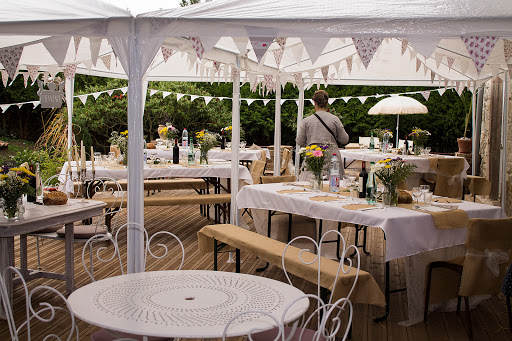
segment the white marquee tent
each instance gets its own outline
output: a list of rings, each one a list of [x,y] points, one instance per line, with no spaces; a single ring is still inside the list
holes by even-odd
[[[143,104],[145,96],[144,81],[152,80],[233,81],[233,103],[234,151],[238,143],[240,78],[254,85],[260,82],[276,91],[276,149],[280,144],[280,84],[290,81],[301,87],[323,82],[331,84],[411,85],[468,87],[473,90],[490,77],[500,76],[509,84],[507,72],[511,70],[512,12],[512,2],[505,0],[485,0],[480,2],[432,0],[394,0],[321,1],[219,0],[182,8],[162,10],[134,16],[127,11],[103,1],[8,0],[0,9],[0,62],[11,80],[18,70],[26,70],[36,76],[41,72],[54,73],[61,70],[69,75],[75,72],[129,79],[128,99],[129,165],[128,221],[143,223],[143,203],[142,154],[141,149]],[[132,235],[129,239],[130,254],[129,261],[130,271],[142,270],[138,256],[141,242]],[[237,173],[239,167],[233,167],[232,181],[233,195],[232,205],[236,205]],[[484,60],[475,65],[468,49],[474,54],[483,54]],[[165,63],[163,47],[174,52]],[[482,53],[474,49],[474,43],[482,44]],[[205,50],[201,60],[196,54],[200,49]],[[232,209],[232,220],[237,222],[237,213]],[[234,152],[233,165],[237,164],[238,156]],[[482,66],[479,74],[476,65]],[[469,38],[466,45],[462,38]]]

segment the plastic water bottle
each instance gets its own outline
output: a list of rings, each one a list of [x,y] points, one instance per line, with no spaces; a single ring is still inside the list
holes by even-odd
[[[340,164],[338,158],[334,152],[330,162],[329,169],[329,191],[332,192],[338,192],[339,190],[339,170]]]
[[[187,147],[188,145],[188,133],[186,129],[187,128],[184,128],[182,134],[182,145],[183,147]]]

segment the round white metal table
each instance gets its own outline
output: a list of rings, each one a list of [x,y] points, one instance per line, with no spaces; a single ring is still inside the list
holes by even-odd
[[[130,274],[113,277],[94,282],[76,290],[69,296],[68,301],[76,317],[86,322],[109,330],[145,336],[193,338],[217,338],[222,336],[225,327],[230,319],[239,313],[251,310],[265,311],[280,319],[284,311],[290,303],[304,295],[302,291],[285,283],[262,277],[244,274],[201,270],[176,270],[174,271],[158,271]],[[243,321],[238,320],[228,330],[228,336],[240,336],[248,334],[254,327],[269,328],[269,319],[259,315],[248,314],[243,316]],[[293,305],[287,314],[285,322],[291,322],[302,316],[309,306],[309,300],[303,298]]]

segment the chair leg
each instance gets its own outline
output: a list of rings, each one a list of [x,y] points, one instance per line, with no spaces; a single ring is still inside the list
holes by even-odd
[[[39,237],[36,237],[36,246],[37,258],[38,268],[40,271],[41,267],[40,255],[39,242]]]
[[[512,317],[511,300],[511,296],[507,295],[506,298],[508,314],[509,322],[509,329],[511,329],[512,331]]]
[[[427,320],[429,308],[429,302],[431,286],[432,268],[432,264],[429,264],[428,268],[427,277],[426,289],[424,307],[424,322],[428,321]]]
[[[469,340],[473,340],[473,333],[472,329],[470,313],[469,299],[466,295],[464,298],[466,314],[467,325],[468,333]]]
[[[457,314],[461,314],[460,313],[461,302],[462,296],[459,295],[457,299],[457,308],[456,310]]]

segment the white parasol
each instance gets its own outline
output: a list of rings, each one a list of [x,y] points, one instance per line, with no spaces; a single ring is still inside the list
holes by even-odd
[[[380,101],[370,109],[368,113],[371,115],[376,115],[397,114],[396,141],[397,147],[398,145],[399,114],[423,114],[428,112],[427,107],[416,100],[410,97],[400,96],[391,96]]]

